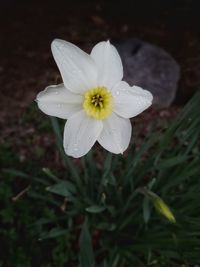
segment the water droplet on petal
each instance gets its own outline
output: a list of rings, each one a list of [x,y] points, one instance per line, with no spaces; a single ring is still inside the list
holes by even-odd
[[[74,148],[74,151],[78,151],[78,143],[74,143],[73,147],[74,146],[73,150]]]
[[[120,92],[118,91],[116,91],[116,95],[120,95]]]

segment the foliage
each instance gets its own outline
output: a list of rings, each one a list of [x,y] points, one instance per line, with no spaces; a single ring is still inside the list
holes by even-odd
[[[200,262],[200,194],[200,152],[199,147],[200,125],[200,92],[198,92],[169,127],[164,131],[153,131],[144,139],[142,146],[132,146],[127,156],[113,156],[104,151],[103,165],[96,160],[96,154],[93,149],[83,158],[78,163],[70,160],[63,152],[60,127],[58,119],[52,118],[52,124],[57,140],[58,147],[66,169],[65,174],[46,169],[35,177],[9,168],[3,172],[4,178],[1,182],[1,197],[4,202],[4,207],[0,214],[3,221],[1,232],[3,239],[5,250],[0,266],[12,266],[15,261],[20,262],[13,266],[36,266],[50,267],[54,266],[107,267],[153,266],[158,267],[193,266]],[[26,198],[15,203],[10,203],[11,191],[9,179],[13,180],[13,178],[28,181],[31,186]],[[172,223],[155,210],[152,198],[145,192],[150,192],[151,196],[158,196],[161,201],[165,201],[176,219],[176,223]]]

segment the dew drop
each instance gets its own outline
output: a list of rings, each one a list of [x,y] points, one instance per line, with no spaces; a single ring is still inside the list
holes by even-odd
[[[58,95],[58,91],[56,91],[55,94]]]
[[[57,104],[57,107],[60,108],[63,106],[61,104]]]
[[[116,95],[120,95],[120,92],[118,91],[116,91]]]
[[[74,149],[73,147],[74,151],[78,151],[78,143],[74,143]]]

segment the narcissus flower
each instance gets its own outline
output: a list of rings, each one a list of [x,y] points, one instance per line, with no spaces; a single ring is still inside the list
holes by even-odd
[[[39,108],[48,115],[58,117],[63,119],[67,119],[64,130],[64,147],[66,154],[77,158],[83,156],[89,151],[96,141],[107,150],[113,153],[123,153],[127,148],[130,141],[132,128],[129,118],[136,116],[150,106],[153,98],[151,93],[137,86],[130,87],[125,81],[122,81],[123,73],[122,63],[119,54],[115,48],[109,41],[98,43],[92,50],[90,55],[86,53],[71,43],[57,39],[52,42],[52,53],[59,69],[63,80],[63,84],[55,85],[48,87],[37,95],[37,100]]]

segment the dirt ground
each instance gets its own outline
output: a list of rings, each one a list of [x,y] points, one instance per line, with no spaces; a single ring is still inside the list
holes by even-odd
[[[181,66],[181,79],[179,83],[178,94],[173,106],[169,109],[162,111],[152,111],[141,116],[141,120],[148,120],[155,116],[170,118],[176,113],[177,106],[185,103],[198,88],[200,81],[200,30],[199,25],[200,19],[198,11],[198,1],[131,1],[38,1],[20,1],[9,0],[1,1],[0,16],[0,115],[1,143],[15,136],[17,142],[18,136],[22,140],[26,134],[35,134],[33,127],[25,129],[19,125],[19,119],[26,111],[35,98],[37,93],[44,89],[47,85],[57,83],[60,79],[59,73],[50,51],[50,43],[55,38],[61,38],[73,42],[88,51],[93,44],[101,40],[131,37],[137,37],[161,46],[173,56]]]

